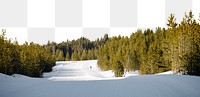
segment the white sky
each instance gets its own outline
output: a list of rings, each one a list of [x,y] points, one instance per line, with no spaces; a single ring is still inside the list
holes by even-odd
[[[28,27],[55,27],[55,0],[28,0],[27,5],[27,9]]]
[[[55,35],[55,41],[58,42],[66,41],[67,39],[70,40],[77,39],[83,36],[82,29],[81,27],[77,28],[79,27],[72,27],[68,28],[60,27],[61,28],[56,28],[55,31],[56,32]]]
[[[83,27],[110,27],[110,0],[83,0],[82,3],[82,14],[83,14],[82,18],[83,22],[82,22]]]
[[[144,28],[148,27],[147,28],[149,27],[150,28],[154,27],[153,28],[158,26],[163,27],[165,27],[165,0],[138,0],[138,27]]]
[[[165,0],[137,0],[137,13],[138,11],[137,18],[137,27],[110,27],[110,0],[83,0],[82,3],[82,27],[71,27],[67,28],[61,27],[55,27],[55,0],[28,0],[27,11],[27,18],[28,20],[27,25],[28,27],[1,27],[0,29],[2,29],[6,28],[7,32],[7,37],[13,39],[13,41],[16,37],[20,44],[25,43],[23,42],[28,41],[28,28],[55,28],[55,40],[51,40],[53,41],[60,42],[68,40],[71,40],[79,38],[83,36],[83,29],[86,28],[109,28],[110,30],[109,36],[116,36],[121,35],[128,36],[139,28],[154,28],[158,26],[164,27],[166,26],[165,19]],[[200,8],[199,3],[200,5],[200,0],[193,0],[192,9],[195,15],[196,20],[197,19],[199,18]],[[37,40],[37,36],[32,36],[36,38]],[[46,39],[44,36],[44,40]]]
[[[6,27],[2,27],[0,28],[1,30],[0,31],[2,31],[2,29],[6,29],[6,37],[7,39],[11,39],[13,42],[16,38],[18,42],[20,44],[21,44],[28,40],[28,36],[27,29],[26,28],[18,27],[8,27],[10,28]]]

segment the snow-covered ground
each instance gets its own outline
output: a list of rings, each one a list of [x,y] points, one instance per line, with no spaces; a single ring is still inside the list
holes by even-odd
[[[171,71],[166,71],[168,72],[164,72],[156,74],[157,75],[164,75],[173,74],[173,72]]]
[[[43,76],[43,77],[47,78],[51,80],[58,81],[66,81],[71,80],[69,81],[76,80],[102,80],[123,79],[121,78],[123,77],[119,78],[114,77],[114,73],[111,70],[107,71],[102,71],[98,68],[97,64],[97,60],[88,60],[84,61],[60,61],[56,63],[56,66],[54,66],[52,72],[48,73],[44,73]],[[137,75],[140,73],[137,71],[134,72],[126,73],[126,77],[136,75]]]
[[[98,69],[96,64],[97,60],[92,60],[90,61],[83,61],[57,62],[57,66],[53,67],[53,71],[49,73],[45,73],[44,76],[46,78],[33,78],[25,76],[19,74],[15,74],[11,76],[5,75],[0,73],[0,97],[200,97],[200,77],[195,76],[183,75],[176,75],[170,74],[171,72],[167,72],[155,75],[151,75],[133,76],[138,75],[138,71],[125,74],[127,76],[123,78],[114,78],[112,71],[102,71]]]
[[[43,76],[51,80],[61,81],[72,80],[95,80],[108,79],[112,79],[114,78],[114,74],[111,70],[109,71],[102,71],[98,68],[97,64],[97,60],[89,60],[87,61],[66,61],[62,62],[62,61],[56,63],[56,66],[54,66],[52,72],[48,73],[44,73]]]

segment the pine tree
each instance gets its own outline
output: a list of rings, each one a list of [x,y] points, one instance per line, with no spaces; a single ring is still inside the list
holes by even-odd
[[[78,60],[78,52],[76,51],[75,50],[72,54],[72,60],[74,61]]]
[[[87,59],[87,54],[86,50],[83,50],[81,57],[81,60],[87,60],[88,58]]]
[[[30,43],[30,46],[27,42],[22,45],[18,45],[18,43],[16,40],[12,43],[10,39],[8,40],[6,39],[5,34],[6,33],[4,29],[3,32],[0,36],[0,72],[3,73],[8,74],[10,75],[15,73],[22,74],[29,76],[36,77],[41,77],[43,71],[51,71],[51,69],[55,64],[55,60],[53,56],[50,52],[48,52],[46,48],[44,48],[38,44]]]
[[[68,52],[66,55],[65,61],[70,61],[71,57],[70,59],[70,56]]]
[[[87,57],[89,59],[93,60],[94,58],[94,54],[93,50],[88,50]]]
[[[56,61],[63,61],[63,52],[60,50],[56,50]]]

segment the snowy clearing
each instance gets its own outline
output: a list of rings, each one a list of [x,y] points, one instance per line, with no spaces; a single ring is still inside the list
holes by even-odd
[[[56,66],[54,67],[52,72],[43,74],[47,78],[33,78],[18,74],[15,74],[11,76],[5,75],[0,73],[0,97],[200,97],[200,77],[195,76],[183,75],[176,75],[170,74],[170,71],[156,75],[151,75],[133,76],[138,74],[138,72],[126,73],[127,77],[121,78],[113,78],[113,73],[110,71],[100,71],[95,64],[96,64],[97,60],[92,60],[90,61],[80,61],[74,62],[76,61],[64,62],[58,62]],[[92,65],[92,68],[89,67]],[[75,65],[75,67],[72,66]]]
[[[88,61],[67,61],[63,62],[61,61],[56,63],[56,66],[54,66],[52,72],[48,73],[44,73],[43,76],[51,80],[59,81],[74,80],[97,80],[107,78],[114,78],[114,73],[111,71],[102,71],[98,68],[97,64],[97,60],[90,60]]]
[[[117,79],[121,79],[124,77],[118,78],[114,77],[114,73],[111,70],[107,71],[102,71],[98,68],[97,64],[97,60],[89,60],[85,61],[60,61],[56,63],[56,66],[54,66],[52,72],[48,73],[44,73],[43,76],[51,80],[57,81],[61,81],[84,80],[106,80]],[[126,77],[136,75],[140,74],[139,73],[138,71],[134,71],[136,72],[126,73]]]

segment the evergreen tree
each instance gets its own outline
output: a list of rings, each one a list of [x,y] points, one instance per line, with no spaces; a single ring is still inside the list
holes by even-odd
[[[70,59],[70,56],[68,52],[66,55],[65,61],[70,61],[71,57]]]
[[[81,60],[87,60],[88,58],[86,50],[83,50],[81,57]]]
[[[79,52],[75,51],[74,52],[72,55],[72,60],[74,61],[78,60],[78,53]]]
[[[63,52],[60,50],[56,50],[56,61],[63,61],[64,57],[63,56]]]

